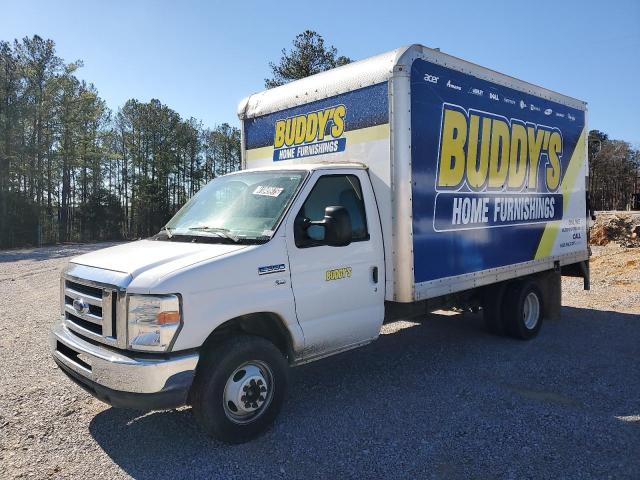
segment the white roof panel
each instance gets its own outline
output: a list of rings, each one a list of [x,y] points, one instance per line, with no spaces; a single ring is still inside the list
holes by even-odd
[[[354,90],[386,81],[391,77],[393,69],[399,58],[409,47],[403,47],[398,49],[339,67],[271,89],[254,94],[242,100],[238,108],[238,114],[241,119],[256,117]]]
[[[251,95],[240,102],[237,113],[241,119],[252,118],[341,94],[386,81],[392,77],[395,66],[399,64],[411,65],[415,59],[419,58],[454,69],[467,74],[575,108],[584,110],[587,103],[518,79],[421,45],[414,44],[361,60],[274,88]]]

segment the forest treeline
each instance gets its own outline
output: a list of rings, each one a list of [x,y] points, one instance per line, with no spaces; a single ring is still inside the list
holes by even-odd
[[[54,41],[35,36],[11,42],[0,41],[0,248],[61,242],[104,240],[145,237],[156,233],[190,196],[211,179],[240,168],[240,129],[225,123],[210,129],[194,118],[184,118],[157,99],[146,103],[131,99],[116,111],[110,110],[93,85],[77,78],[75,73],[82,65],[80,61],[67,63],[56,54]],[[639,151],[623,141],[609,139],[604,132],[590,131],[589,140],[591,206],[595,209],[625,209],[633,204],[633,194],[638,191]],[[349,57],[339,56],[334,46],[325,46],[322,36],[311,30],[296,36],[291,51],[283,50],[279,63],[270,63],[273,77],[265,80],[265,86],[269,88],[350,62]]]
[[[0,41],[0,248],[61,242],[146,237],[158,231],[187,199],[213,177],[238,169],[240,165],[240,130],[226,123],[207,129],[195,118],[184,118],[155,98],[147,103],[132,99],[116,111],[111,111],[92,84],[79,80],[75,74],[82,62],[65,63],[56,53],[54,42],[36,36],[11,43]]]
[[[589,168],[589,188],[592,210],[613,210],[640,209],[640,150],[631,146],[628,142],[610,139],[607,134],[597,130],[590,130],[588,140]]]

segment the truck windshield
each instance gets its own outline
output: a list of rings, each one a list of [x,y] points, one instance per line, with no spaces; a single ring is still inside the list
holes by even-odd
[[[275,172],[253,172],[241,173],[220,177],[213,180],[204,187],[186,203],[166,225],[156,239],[178,239],[186,237],[206,237],[209,241],[216,239],[235,242],[246,241],[262,242],[268,241],[306,174],[302,171],[279,171]]]

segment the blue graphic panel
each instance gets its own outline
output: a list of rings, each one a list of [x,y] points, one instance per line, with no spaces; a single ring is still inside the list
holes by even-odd
[[[325,99],[308,103],[270,114],[246,120],[244,124],[246,149],[251,149],[274,145],[277,122],[288,122],[292,134],[299,133],[298,138],[292,137],[293,142],[289,142],[281,147],[288,147],[305,145],[319,141],[337,139],[341,135],[333,135],[331,131],[334,126],[340,126],[332,115],[332,109],[339,111],[344,107],[344,125],[339,129],[339,133],[388,123],[388,85],[384,82]],[[317,125],[315,135],[302,137],[302,131],[294,132],[296,124],[296,117],[302,117],[306,119],[306,128],[311,124],[310,118],[324,112],[327,116],[323,131],[317,131]],[[311,154],[327,153],[315,148]],[[341,147],[344,151],[344,144],[335,145]],[[281,148],[276,144],[274,148]],[[281,159],[274,156],[274,160]]]
[[[585,123],[584,112],[418,59],[412,65],[411,86],[414,270],[416,283],[533,260],[547,222],[562,219],[563,212],[562,179]]]

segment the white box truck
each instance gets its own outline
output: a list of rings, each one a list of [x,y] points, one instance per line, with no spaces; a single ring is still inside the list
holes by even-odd
[[[240,105],[243,170],[215,179],[199,191],[156,236],[75,257],[61,276],[61,316],[52,329],[51,350],[62,371],[101,400],[117,406],[145,409],[163,409],[189,404],[206,432],[227,442],[244,442],[263,431],[276,417],[285,396],[288,368],[367,344],[378,337],[383,321],[445,307],[482,309],[489,331],[522,339],[534,338],[545,317],[559,314],[561,274],[583,276],[588,289],[586,106],[583,102],[415,44],[247,97]]]

